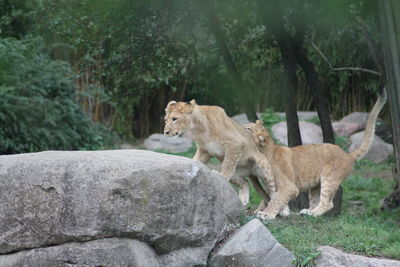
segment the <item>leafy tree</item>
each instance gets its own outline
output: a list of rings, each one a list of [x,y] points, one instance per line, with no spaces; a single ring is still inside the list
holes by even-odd
[[[40,39],[19,40],[11,39],[0,39],[0,125],[0,154],[8,154],[55,149],[71,150],[100,148],[105,145],[111,136],[103,126],[91,122],[89,117],[83,113],[76,101],[77,96],[72,72],[68,64],[64,62],[51,60],[43,51],[43,45]]]

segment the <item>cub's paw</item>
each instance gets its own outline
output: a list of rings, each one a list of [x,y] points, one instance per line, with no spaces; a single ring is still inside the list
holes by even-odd
[[[280,211],[279,215],[283,217],[286,217],[290,215],[290,210],[288,206],[286,206]]]

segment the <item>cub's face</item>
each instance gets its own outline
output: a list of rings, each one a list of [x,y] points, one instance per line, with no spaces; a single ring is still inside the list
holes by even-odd
[[[170,101],[165,110],[166,114],[164,120],[165,121],[164,134],[168,136],[179,136],[183,134],[187,130],[191,129],[192,115],[193,109],[196,104],[193,99],[190,103],[182,102]]]
[[[246,124],[244,126],[250,133],[252,136],[254,141],[259,147],[263,147],[269,144],[271,137],[267,129],[264,128],[262,121],[258,120],[257,119],[256,123],[252,123]]]

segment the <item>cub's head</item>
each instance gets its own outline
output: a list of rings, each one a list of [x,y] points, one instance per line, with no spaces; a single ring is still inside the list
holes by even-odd
[[[164,134],[170,136],[179,136],[183,134],[187,130],[191,129],[192,119],[192,114],[193,110],[196,105],[195,99],[187,103],[185,102],[179,102],[173,101],[169,102],[165,110],[166,114],[164,119],[165,123]]]
[[[243,126],[249,131],[258,147],[262,147],[267,146],[272,139],[271,138],[270,134],[267,129],[265,129],[262,121],[257,119],[256,123],[252,123],[246,124]]]

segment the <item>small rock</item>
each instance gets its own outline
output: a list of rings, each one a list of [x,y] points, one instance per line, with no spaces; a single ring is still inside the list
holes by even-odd
[[[317,125],[309,122],[300,121],[299,123],[302,140],[303,144],[321,144],[323,141],[321,128]],[[286,145],[288,145],[287,130],[287,123],[285,122],[281,122],[276,124],[272,127],[272,133],[275,138],[279,140],[281,144]]]
[[[318,248],[321,253],[315,261],[316,267],[327,267],[325,266],[334,267],[400,267],[400,261],[388,259],[380,258],[374,258],[357,255],[342,252],[341,250],[328,246],[322,246]]]
[[[393,155],[393,145],[389,144],[385,142],[379,137],[375,134],[373,142],[368,152],[364,157],[364,158],[374,162],[376,163],[380,163],[386,160],[391,155]],[[365,133],[365,131],[364,131],[357,133],[350,136],[350,138],[351,144],[349,148],[349,152],[351,152],[355,150],[360,146]]]
[[[188,139],[189,138],[181,137],[177,136],[171,137],[161,134],[152,134],[144,141],[144,145],[146,149],[151,150],[162,150],[167,152],[176,153],[185,152],[189,150],[193,145],[192,140]]]
[[[278,266],[282,267],[289,266],[293,266],[294,255],[279,243],[261,222],[257,219],[254,219],[243,226],[227,240],[212,258],[209,264],[210,267],[232,266],[239,267],[255,266],[260,267],[269,266],[273,267]]]
[[[333,122],[332,125],[334,131],[337,135],[342,136],[348,136],[360,130],[360,125],[356,123],[348,122]]]

